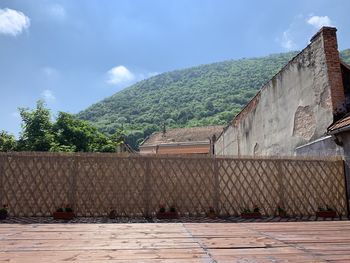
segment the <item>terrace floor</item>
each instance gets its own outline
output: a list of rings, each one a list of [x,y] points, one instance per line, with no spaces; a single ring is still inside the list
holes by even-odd
[[[47,262],[90,263],[105,262],[110,263],[133,262],[263,262],[350,262],[350,221],[318,221],[314,222],[287,222],[265,223],[172,223],[92,224],[0,224],[0,262],[47,263]]]

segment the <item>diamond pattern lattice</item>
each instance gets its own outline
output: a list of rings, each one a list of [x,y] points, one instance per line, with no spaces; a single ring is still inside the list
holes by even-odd
[[[8,155],[4,160],[2,178],[2,203],[8,205],[10,214],[18,216],[45,216],[49,215],[58,207],[69,202],[70,179],[71,159],[63,156],[41,155],[36,156],[28,155]]]
[[[69,154],[47,153],[2,153],[0,157],[0,204],[8,204],[11,216],[48,216],[58,207],[70,203],[78,215],[85,216],[107,215],[110,210],[115,209],[118,215],[132,216],[153,215],[157,212],[160,204],[176,206],[181,215],[203,215],[211,205],[222,215],[237,215],[245,208],[252,208],[256,204],[264,215],[274,215],[278,205],[283,206],[290,215],[313,215],[319,206],[329,206],[335,208],[339,215],[347,215],[346,193],[343,161],[327,159],[314,160],[304,159],[213,158],[206,156],[129,156],[113,154]]]
[[[174,204],[180,214],[197,215],[205,213],[209,208],[209,206],[214,206],[215,190],[215,184],[213,166],[213,161],[209,158],[204,158],[188,157],[184,158],[180,157],[159,157],[155,158],[147,158],[149,162],[149,168],[148,173],[150,184],[150,209],[153,214],[157,212],[160,204],[162,204],[168,207]]]
[[[258,206],[263,214],[269,215],[273,214],[279,201],[278,168],[277,162],[263,159],[225,159],[217,158],[218,165],[219,181],[220,187],[219,191],[220,201],[220,213],[228,215],[239,215],[243,209],[253,209],[254,206]]]
[[[284,160],[281,164],[282,168],[284,196],[284,203],[287,210],[293,215],[314,215],[315,211],[320,207],[324,207],[329,206],[335,209],[339,215],[346,215],[346,194],[343,165],[343,161],[310,160]]]

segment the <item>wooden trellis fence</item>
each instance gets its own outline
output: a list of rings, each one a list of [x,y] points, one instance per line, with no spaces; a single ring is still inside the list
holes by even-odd
[[[197,156],[142,156],[134,155],[126,156],[114,154],[69,154],[47,153],[9,153],[0,155],[0,204],[8,204],[11,215],[20,216],[49,216],[55,209],[63,204],[71,204],[79,216],[105,216],[111,209],[115,209],[119,215],[133,216],[142,215],[154,215],[157,211],[160,203],[169,206],[174,204],[182,215],[203,215],[211,205],[222,215],[238,215],[243,208],[251,208],[255,205],[260,207],[264,215],[273,215],[278,205],[284,207],[290,215],[300,216],[313,215],[319,206],[332,206],[340,216],[348,214],[343,160],[338,159],[254,158],[217,158]]]

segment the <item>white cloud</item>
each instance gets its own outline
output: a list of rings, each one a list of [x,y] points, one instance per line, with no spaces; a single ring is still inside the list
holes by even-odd
[[[114,67],[107,72],[107,78],[106,82],[111,85],[116,85],[121,87],[124,86],[130,85],[134,83],[154,76],[159,74],[159,72],[136,72],[138,73],[132,72],[124,66],[122,65]]]
[[[302,30],[301,29],[303,26],[304,21],[303,16],[302,14],[297,14],[293,19],[289,25],[287,29],[282,32],[281,36],[277,37],[276,40],[281,46],[284,49],[288,51],[298,49],[298,47],[297,43],[298,43],[300,39],[300,35],[302,34]]]
[[[319,29],[323,26],[331,26],[334,24],[328,16],[317,16],[313,14],[306,16],[302,14],[297,14],[291,21],[289,25],[281,34],[276,40],[283,48],[288,51],[293,50],[297,50],[303,47],[309,43],[309,40],[314,33],[314,28]],[[311,27],[305,25],[311,25]]]
[[[52,4],[48,9],[48,11],[49,15],[57,19],[61,20],[65,19],[66,15],[66,11],[64,7],[58,4]]]
[[[108,77],[107,82],[109,84],[114,85],[125,84],[134,80],[135,80],[135,78],[134,74],[129,71],[125,66],[122,65],[114,67],[107,72]]]
[[[333,24],[331,20],[328,16],[311,16],[310,18],[306,20],[307,23],[313,26],[317,29],[318,29],[324,26],[333,26]]]
[[[41,93],[42,98],[46,101],[49,102],[55,101],[56,99],[56,98],[51,90],[47,89],[45,90]]]
[[[0,9],[0,34],[4,34],[9,35],[16,36],[22,33],[23,30],[27,29],[30,25],[30,19],[25,15],[22,12],[11,9],[6,8],[4,9]]]
[[[291,30],[287,30],[283,32],[282,37],[280,41],[282,47],[287,50],[292,50],[297,48],[297,46],[296,44],[292,38],[290,31]]]
[[[44,67],[41,69],[44,74],[48,77],[50,78],[51,77],[56,77],[58,75],[58,71],[54,68],[47,66],[48,67]]]

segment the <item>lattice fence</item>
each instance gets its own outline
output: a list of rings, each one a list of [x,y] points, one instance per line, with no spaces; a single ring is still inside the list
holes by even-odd
[[[58,207],[65,204],[71,204],[79,216],[96,216],[107,215],[110,210],[115,209],[119,215],[131,216],[146,215],[155,215],[160,204],[168,206],[175,205],[181,215],[203,215],[211,205],[222,215],[239,215],[241,210],[256,205],[261,208],[263,215],[274,215],[278,205],[285,208],[290,215],[313,215],[319,206],[331,206],[341,215],[347,215],[347,206],[344,167],[342,160],[328,159],[310,159],[222,158],[191,156],[148,156],[105,154],[66,154],[44,153],[12,153],[8,154],[0,154],[0,204],[9,204],[10,214],[18,216],[48,216]]]

